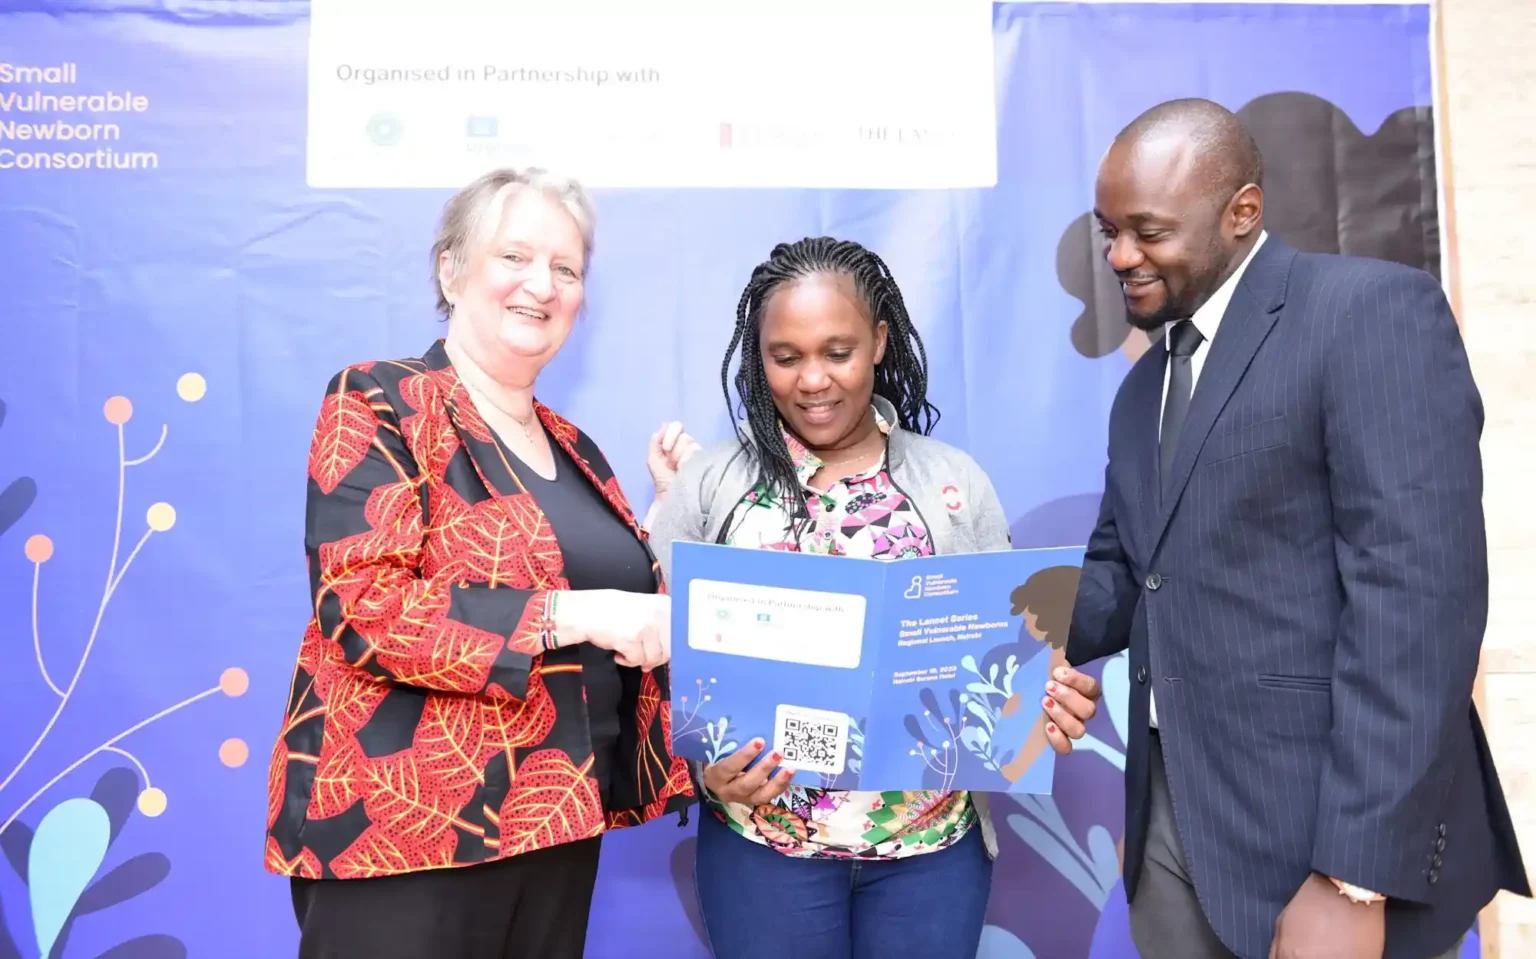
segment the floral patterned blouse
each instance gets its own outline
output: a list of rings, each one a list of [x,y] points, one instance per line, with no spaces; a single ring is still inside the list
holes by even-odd
[[[942,849],[962,837],[977,822],[968,792],[875,792],[832,790],[793,784],[773,802],[758,806],[723,802],[706,792],[704,802],[740,835],[793,857],[895,859]],[[932,554],[932,540],[917,509],[891,479],[884,459],[865,473],[837,481],[822,492],[810,487],[808,481],[821,467],[823,462],[786,432],[785,437],[799,476],[809,522],[801,522],[798,535],[791,536],[788,512],[758,487],[744,498],[727,524],[727,545],[891,560]],[[888,433],[890,426],[876,413],[881,432]]]

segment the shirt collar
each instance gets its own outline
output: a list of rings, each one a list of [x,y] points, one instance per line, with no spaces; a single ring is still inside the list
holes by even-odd
[[[824,462],[787,431],[780,424],[785,442],[802,486],[823,467]],[[890,436],[891,424],[883,414],[879,404],[872,404],[871,408],[878,428],[883,435]],[[873,469],[878,470],[881,464],[877,464]]]
[[[1252,260],[1267,238],[1267,231],[1261,230],[1260,236],[1239,267],[1195,313],[1190,319],[1201,335],[1203,343],[1211,343],[1241,279]],[[1164,343],[1167,350],[1170,341],[1168,334],[1173,322],[1164,325]]]

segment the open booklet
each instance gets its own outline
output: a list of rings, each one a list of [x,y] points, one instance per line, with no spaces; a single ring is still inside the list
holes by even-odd
[[[797,783],[835,789],[890,790],[951,789],[1049,794],[1056,756],[1046,740],[1041,702],[1050,670],[1065,663],[1064,649],[1083,558],[1083,547],[1020,550],[881,561],[679,542],[673,546],[672,695],[674,751],[690,759],[714,762],[756,737],[763,737],[797,773]]]

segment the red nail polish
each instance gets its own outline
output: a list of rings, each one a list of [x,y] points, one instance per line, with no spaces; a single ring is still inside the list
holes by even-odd
[[[1055,682],[1048,682],[1046,686],[1047,690],[1053,693],[1056,692],[1057,688]]]
[[[1055,734],[1057,731],[1057,727],[1053,724],[1047,724],[1047,731],[1052,734]]]
[[[775,751],[770,754],[770,759],[775,762],[779,761],[781,758],[781,754],[777,751]]]
[[[1049,709],[1054,708],[1055,703],[1052,699],[1047,698],[1043,701],[1045,708]]]

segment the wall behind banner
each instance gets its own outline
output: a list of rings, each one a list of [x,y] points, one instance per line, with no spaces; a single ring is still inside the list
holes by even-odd
[[[1,957],[57,955],[132,958],[291,956],[296,938],[285,882],[262,871],[266,763],[307,611],[302,539],[305,457],[319,397],[331,372],[352,360],[419,354],[441,330],[432,313],[426,250],[445,191],[311,191],[304,184],[306,14],[303,3],[82,3],[23,2],[0,11],[0,64],[79,64],[74,89],[0,81],[0,321],[11,362],[0,386],[0,693],[9,713],[0,738]],[[775,241],[828,232],[868,243],[890,262],[927,343],[943,438],[970,450],[998,483],[1019,546],[1081,543],[1097,509],[1109,401],[1145,340],[1129,334],[1086,218],[1095,164],[1114,133],[1141,109],[1171,96],[1205,95],[1244,112],[1267,154],[1272,229],[1300,247],[1386,256],[1439,272],[1427,6],[1258,4],[1015,4],[995,8],[1000,180],[993,190],[902,192],[758,191],[607,191],[598,193],[600,229],[586,318],[544,380],[541,397],[598,439],[638,507],[649,502],[643,441],[660,420],[681,416],[703,440],[728,433],[718,371],[742,283]],[[1090,748],[1059,764],[1055,798],[997,797],[1003,847],[982,954],[993,959],[1132,956],[1118,874],[1125,714],[1114,707],[1093,724]],[[692,900],[691,835],[670,820],[606,840],[589,955],[705,956]],[[148,110],[119,117],[120,141],[41,145],[47,152],[111,149],[140,158],[130,170],[18,170],[14,157],[41,149],[10,124],[51,124],[57,116],[22,112],[33,91],[143,95]],[[1112,707],[1124,662],[1104,666]]]

